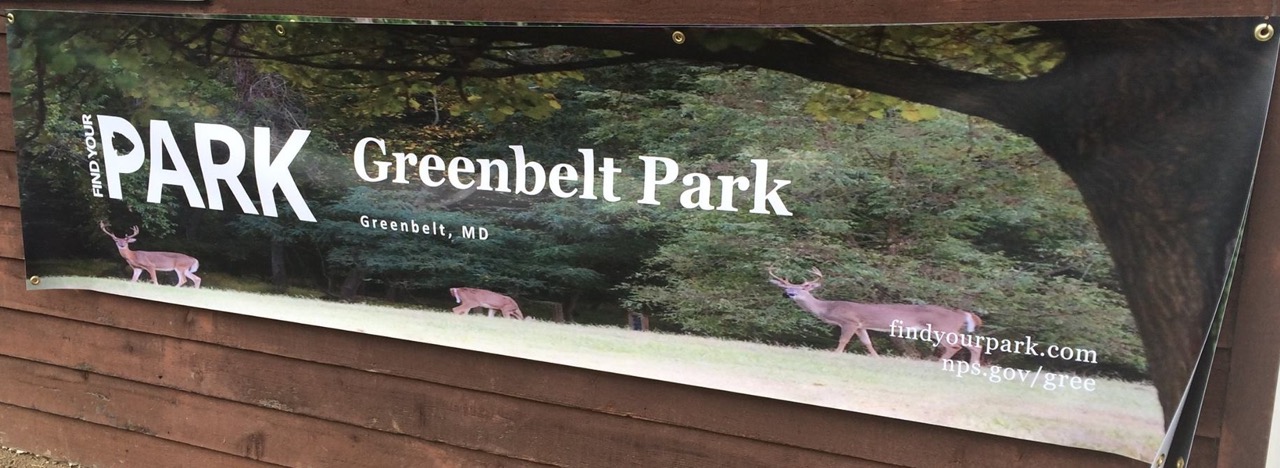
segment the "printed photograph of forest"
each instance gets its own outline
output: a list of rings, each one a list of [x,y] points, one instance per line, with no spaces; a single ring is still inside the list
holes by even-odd
[[[43,277],[39,288],[82,288],[460,347],[1145,457],[1153,453],[1180,397],[1221,295],[1250,185],[1274,63],[1274,46],[1252,43],[1243,22],[1226,19],[870,27],[696,28],[426,24],[370,19],[156,17],[28,11],[8,28],[28,274]],[[482,190],[479,172],[442,168],[429,176],[419,158],[514,161],[513,144],[543,167],[584,165],[583,148],[617,165],[612,184],[621,201]],[[900,312],[907,322],[936,306],[942,316],[918,322],[963,334],[1097,353],[1094,360],[1057,359],[994,347],[981,356],[982,375],[944,369],[930,343],[891,337],[871,316]],[[95,157],[106,158],[101,115],[125,117],[146,148],[116,137],[116,152],[146,151],[145,165],[118,174],[120,200],[95,193]],[[487,289],[513,298],[525,320],[455,315],[452,287]],[[290,174],[315,221],[304,220],[283,192],[259,195],[260,154],[288,155]],[[791,215],[753,213],[751,179],[763,159]],[[658,205],[635,202],[646,189],[644,156],[674,160],[682,174],[705,174],[655,187]],[[212,169],[236,163],[235,149],[199,134],[209,124],[232,128],[242,138],[240,192]],[[1096,381],[1096,390],[1044,388],[1041,374]],[[448,234],[401,233],[364,219],[441,226]],[[199,289],[175,286],[185,258],[198,259]],[[386,144],[364,146],[363,160],[352,153],[368,137]],[[289,147],[297,130],[309,131],[301,147]],[[449,176],[470,186],[426,183]],[[484,230],[483,238],[461,235],[464,227]],[[881,357],[868,356],[863,334]],[[562,186],[585,189],[578,176]],[[384,181],[361,176],[388,170]]]

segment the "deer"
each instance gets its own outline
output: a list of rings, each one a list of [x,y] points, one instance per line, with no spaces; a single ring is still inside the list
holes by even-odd
[[[197,259],[188,255],[174,252],[152,251],[136,251],[130,249],[129,244],[135,242],[140,231],[138,226],[133,226],[131,234],[124,237],[118,237],[109,230],[105,221],[100,221],[100,227],[102,231],[112,238],[120,254],[133,269],[132,281],[136,282],[144,270],[148,272],[153,284],[158,284],[156,271],[175,271],[179,277],[176,287],[182,287],[189,278],[193,283],[195,288],[199,288],[201,284],[201,278],[195,274],[200,264]]]
[[[811,291],[820,287],[824,278],[820,270],[815,267],[810,270],[817,277],[799,284],[794,284],[776,274],[771,266],[767,271],[771,277],[770,282],[784,289],[784,296],[792,300],[801,308],[824,322],[840,327],[841,333],[835,352],[843,353],[852,336],[856,334],[870,356],[878,356],[867,331],[883,331],[911,337],[918,336],[923,340],[934,342],[944,350],[939,359],[948,360],[964,347],[970,351],[970,364],[979,366],[983,347],[977,337],[963,335],[974,333],[981,325],[982,321],[976,313],[934,305],[896,304],[869,304],[846,301],[822,300],[813,296]],[[956,337],[954,342],[949,340],[950,335]]]
[[[518,320],[524,320],[524,316],[515,300],[508,296],[484,289],[472,288],[451,288],[450,292],[459,304],[451,310],[456,314],[465,316],[472,308],[481,307],[488,309],[488,317],[494,317],[495,310],[499,310],[507,318],[514,318]]]

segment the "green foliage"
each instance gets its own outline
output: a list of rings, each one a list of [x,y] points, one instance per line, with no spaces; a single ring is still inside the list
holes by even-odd
[[[715,72],[688,69],[683,89],[630,92],[611,90],[582,94],[600,123],[587,134],[623,151],[681,157],[683,169],[711,174],[744,174],[746,159],[769,158],[778,178],[794,181],[785,190],[794,218],[666,210],[668,235],[642,271],[620,288],[629,293],[623,304],[630,309],[655,313],[669,326],[696,334],[833,347],[835,331],[781,297],[764,272],[772,264],[797,281],[812,267],[820,267],[828,279],[818,297],[873,303],[930,303],[976,311],[985,318],[985,335],[1015,339],[1027,336],[1045,343],[1099,350],[1100,365],[1083,367],[1075,363],[1043,362],[1048,368],[1114,373],[1138,379],[1146,363],[1108,259],[1073,186],[1032,143],[984,121],[943,111],[935,119],[871,119],[858,126],[838,125],[794,111],[820,90],[791,77],[758,71]],[[997,361],[1009,365],[1030,364],[1026,356],[996,354]],[[667,204],[676,203],[678,186],[659,196]],[[673,126],[671,119],[696,119],[699,125]]]
[[[289,263],[295,282],[331,293],[353,280],[363,296],[440,297],[448,286],[473,286],[595,310],[626,309],[654,314],[656,327],[695,334],[826,348],[834,345],[833,329],[785,300],[766,280],[767,267],[798,280],[815,266],[828,276],[819,297],[879,303],[932,303],[979,312],[987,335],[1098,350],[1098,366],[1044,362],[1049,367],[1141,378],[1145,362],[1108,257],[1073,186],[1031,142],[985,121],[913,102],[756,69],[662,61],[579,71],[571,64],[627,58],[626,54],[435,35],[399,25],[290,23],[282,40],[269,21],[175,22],[146,17],[125,17],[106,27],[92,15],[58,23],[46,14],[28,13],[11,30],[15,109],[23,158],[24,208],[63,213],[69,225],[31,223],[37,248],[83,241],[95,255],[113,256],[89,219],[111,219],[114,225],[140,224],[157,246],[175,243],[209,257],[216,270],[258,279],[280,262]],[[239,128],[310,129],[314,132],[293,168],[319,223],[302,225],[288,213],[272,218],[190,209],[170,192],[160,204],[144,202],[144,177],[124,179],[126,201],[104,202],[86,191],[79,114],[105,111],[143,121],[154,118],[169,120],[182,142],[189,142],[192,122],[215,122]],[[661,206],[453,190],[416,184],[360,184],[351,172],[349,152],[357,140],[371,136],[386,140],[389,150],[477,158],[509,158],[509,145],[519,144],[544,165],[579,162],[578,148],[592,148],[622,165],[616,192],[638,194],[638,155],[658,155],[679,161],[682,170],[716,176],[751,174],[751,159],[769,159],[772,177],[793,181],[782,192],[793,217],[681,209],[679,184],[660,189]],[[972,71],[1009,81],[1045,73],[1061,60],[1061,49],[1024,24],[921,27],[829,28],[779,31],[731,30],[694,37],[692,47],[751,51],[777,39],[838,45],[876,59]],[[362,227],[360,217],[446,227],[453,237]],[[488,240],[461,239],[462,225],[487,228]],[[1028,357],[995,356],[1008,365],[1029,365]],[[732,204],[746,207],[751,194],[738,192]],[[282,260],[268,255],[274,245],[287,251]]]
[[[656,154],[685,160],[722,159],[738,154],[744,146],[756,142],[782,148],[803,147],[818,137],[818,129],[805,125],[811,120],[800,112],[800,104],[791,99],[780,99],[798,90],[787,86],[794,84],[794,79],[777,73],[723,72],[714,67],[662,66],[649,65],[644,73],[668,83],[655,83],[653,87],[631,87],[621,83],[611,88],[582,90],[577,93],[594,124],[583,136],[589,141],[622,154]],[[630,74],[633,70],[629,68],[616,73]]]
[[[892,60],[974,72],[1008,80],[1019,80],[1046,73],[1062,61],[1065,53],[1057,42],[1042,37],[1041,31],[1034,26],[1021,23],[1001,23],[997,24],[949,24],[890,26],[861,28],[811,28],[803,39],[808,42],[839,44],[881,58]]]
[[[1047,73],[1061,62],[1065,54],[1059,44],[1042,38],[1037,28],[1025,24],[1006,23],[1002,24],[966,24],[852,28],[812,28],[792,39],[808,42],[836,44],[883,60],[965,71],[1009,81],[1021,80]],[[910,122],[939,118],[940,112],[936,107],[823,82],[804,105],[805,110],[820,121],[834,120],[854,124],[896,115]]]

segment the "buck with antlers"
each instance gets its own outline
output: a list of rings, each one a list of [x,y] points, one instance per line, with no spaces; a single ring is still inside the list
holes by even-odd
[[[450,292],[459,304],[451,310],[456,314],[465,315],[473,308],[482,307],[488,310],[488,316],[493,318],[496,309],[501,311],[505,317],[523,320],[524,316],[513,298],[488,290],[473,288],[451,288]]]
[[[120,254],[133,269],[132,281],[136,282],[144,270],[148,272],[152,283],[158,284],[156,271],[177,271],[178,279],[176,286],[183,286],[189,278],[194,283],[194,287],[199,288],[201,283],[201,278],[195,274],[199,266],[198,260],[188,255],[173,252],[151,251],[134,251],[129,248],[129,244],[135,242],[139,231],[137,226],[132,226],[132,233],[124,237],[118,237],[109,231],[105,221],[100,221],[100,229],[113,239]]]
[[[867,304],[845,301],[831,301],[815,298],[810,292],[822,285],[823,275],[816,267],[811,270],[817,277],[800,284],[794,284],[776,275],[773,268],[769,268],[770,282],[784,289],[784,296],[790,298],[803,309],[823,321],[840,327],[841,333],[836,352],[843,352],[852,336],[856,334],[871,356],[878,356],[868,335],[868,330],[904,333],[908,336],[919,336],[936,344],[944,349],[940,359],[949,359],[962,348],[970,350],[970,364],[979,365],[982,351],[981,343],[972,334],[981,324],[981,319],[975,313],[933,305],[893,304]]]

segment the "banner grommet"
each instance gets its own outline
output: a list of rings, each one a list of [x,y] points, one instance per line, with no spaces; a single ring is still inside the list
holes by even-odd
[[[1274,35],[1275,31],[1273,26],[1268,23],[1264,22],[1255,27],[1254,35],[1255,39],[1261,42],[1268,42]]]

